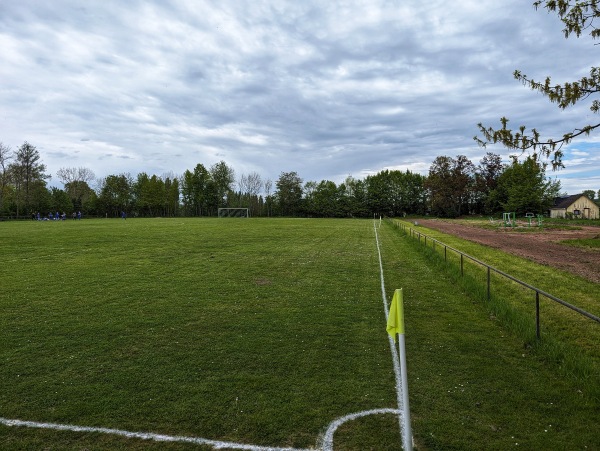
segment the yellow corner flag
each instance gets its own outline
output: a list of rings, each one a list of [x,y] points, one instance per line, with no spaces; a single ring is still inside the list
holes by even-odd
[[[404,334],[404,323],[403,300],[403,296],[402,289],[396,289],[393,297],[389,312],[386,330],[396,343],[396,334]]]

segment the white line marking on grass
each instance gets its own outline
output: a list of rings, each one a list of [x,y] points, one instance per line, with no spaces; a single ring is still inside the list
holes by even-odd
[[[213,446],[214,449],[230,449],[254,451],[310,451],[309,449],[287,448],[258,446],[229,442],[219,441],[196,437],[176,436],[142,432],[131,432],[122,430],[96,427],[90,427],[50,423],[45,423],[8,419],[0,417],[0,424],[16,427],[25,427],[63,431],[106,434],[120,436],[128,438],[135,438],[160,442],[179,442]]]
[[[401,375],[399,356],[396,350],[395,344],[392,338],[387,334],[393,361],[394,372],[395,374],[398,409],[398,414],[401,437],[404,437],[403,405],[403,399]],[[379,260],[381,287],[386,323],[389,315],[389,310],[388,301],[385,293],[384,274],[379,240],[375,220],[374,222],[374,229]]]
[[[323,439],[323,443],[322,447],[323,451],[333,451],[333,442],[334,434],[339,427],[344,423],[362,417],[377,414],[386,414],[388,413],[397,414],[401,413],[398,410],[389,408],[382,409],[376,409],[365,411],[347,415],[338,419],[331,423],[326,432]]]

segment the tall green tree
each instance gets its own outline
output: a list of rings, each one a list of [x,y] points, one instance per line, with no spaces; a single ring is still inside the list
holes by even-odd
[[[387,186],[385,178],[381,173],[374,175],[368,175],[365,181],[367,194],[367,201],[368,209],[374,214],[382,215],[389,214],[389,198]]]
[[[301,211],[303,191],[302,185],[303,181],[295,171],[291,172],[282,172],[276,182],[276,190],[275,195],[277,210],[280,216],[297,216]]]
[[[338,196],[342,205],[342,212],[344,216],[353,217],[368,217],[370,214],[367,203],[367,185],[364,180],[355,179],[353,176],[349,175],[342,184],[338,185]]]
[[[265,215],[269,217],[273,214],[273,207],[274,201],[272,192],[273,182],[270,178],[264,181],[264,192],[265,196],[264,207]]]
[[[469,213],[469,207],[472,202],[472,190],[474,182],[475,166],[466,156],[460,155],[455,158],[444,156],[438,156],[431,165],[429,171],[425,186],[429,191],[431,209],[434,214],[445,217],[457,217],[463,214]]]
[[[10,163],[13,158],[13,153],[11,148],[0,142],[0,215],[1,215],[7,212],[7,199],[9,198],[12,191],[10,173],[9,169]]]
[[[45,180],[36,180],[30,185],[31,202],[29,208],[29,214],[32,215],[38,212],[42,215],[46,212],[56,212],[51,191],[47,188],[47,184]]]
[[[396,170],[384,170],[372,176],[368,176],[366,181],[368,196],[369,207],[374,214],[382,214],[390,216],[400,216],[407,214],[424,213],[427,195],[424,185],[425,177],[408,171],[404,172]]]
[[[474,186],[473,201],[474,213],[483,214],[492,214],[501,209],[499,202],[492,194],[497,186],[499,178],[505,167],[500,156],[491,152],[487,152],[485,156],[480,160],[480,164],[476,169]]]
[[[312,194],[313,200],[314,212],[317,216],[324,217],[338,217],[342,215],[338,189],[335,183],[327,180],[323,180],[317,184]]]
[[[45,187],[46,180],[51,177],[45,174],[46,167],[41,162],[41,157],[36,147],[26,142],[16,150],[15,162],[11,164],[11,174],[15,189],[17,212],[17,216],[22,213],[26,214],[31,213],[34,208],[34,200],[33,195],[38,188],[40,183]]]
[[[51,201],[51,205],[50,209],[55,212],[59,212],[59,214],[71,214],[73,211],[73,203],[70,197],[67,192],[61,189],[54,187],[50,188]]]
[[[183,206],[186,215],[197,216],[207,215],[209,202],[209,184],[212,180],[210,172],[201,164],[197,164],[193,171],[186,170],[182,176],[181,185],[181,189]]]
[[[404,201],[403,204],[404,211],[409,214],[423,214],[426,212],[427,200],[428,200],[426,188],[425,187],[426,177],[420,174],[407,171],[402,174],[402,188]]]
[[[478,126],[482,137],[475,136],[475,140],[484,147],[489,143],[500,143],[510,149],[517,149],[524,151],[531,149],[535,157],[550,157],[554,168],[563,167],[562,159],[563,155],[562,146],[571,142],[573,138],[583,135],[589,135],[592,131],[600,126],[600,122],[595,121],[564,132],[560,136],[553,138],[544,138],[540,132],[535,128],[528,131],[525,125],[519,126],[517,131],[508,127],[509,119],[503,116],[500,120],[501,128],[486,127],[480,123]],[[549,75],[542,81],[532,79],[519,70],[515,70],[514,75],[515,79],[531,89],[540,93],[563,110],[578,103],[583,100],[591,100],[590,110],[594,115],[600,111],[600,102],[595,98],[600,91],[600,67],[592,65],[589,75],[574,81],[570,81],[559,84],[553,83]],[[600,9],[598,0],[581,1],[559,0],[534,1],[535,8],[543,8],[552,13],[556,13],[564,25],[563,32],[566,38],[574,35],[579,38],[585,32],[593,39],[600,37],[600,29],[595,26],[600,15]]]
[[[315,203],[315,194],[317,186],[317,181],[309,181],[304,184],[303,189],[303,197],[304,195],[303,205],[305,213],[310,217],[318,214]]]
[[[101,214],[112,217],[119,217],[122,211],[127,213],[130,211],[134,198],[133,186],[134,184],[132,177],[128,174],[121,174],[119,175],[110,175],[100,181],[100,193],[98,197],[98,209]]]
[[[181,190],[182,206],[184,213],[184,215],[193,216],[197,215],[197,208],[195,204],[195,195],[194,185],[193,172],[189,170],[185,170],[181,177]]]
[[[164,181],[165,194],[164,207],[164,215],[170,217],[179,215],[179,206],[180,196],[179,181],[177,177],[165,176]]]
[[[163,180],[159,177],[157,175],[153,174],[149,182],[149,192],[147,193],[149,197],[150,213],[153,216],[163,216],[165,211],[163,211],[166,201],[166,195],[165,184]]]
[[[146,172],[142,172],[137,174],[136,180],[133,186],[133,191],[135,199],[135,207],[139,215],[144,216],[151,214],[151,208],[150,189],[149,184],[150,178]]]
[[[499,178],[494,194],[505,212],[514,212],[521,215],[529,212],[539,214],[545,213],[552,205],[555,197],[558,197],[560,190],[560,182],[547,179],[545,172],[545,165],[539,162],[535,156],[528,156],[523,162],[519,162],[517,157],[513,157],[512,164],[506,168]]]
[[[227,165],[223,160],[210,167],[210,173],[213,186],[209,186],[209,192],[211,201],[210,206],[216,215],[217,208],[228,206],[227,199],[228,194],[233,191],[233,184],[235,181],[235,173],[233,169]]]
[[[172,208],[172,198],[168,197],[173,195],[172,191],[172,182],[167,176],[165,180],[155,175],[149,176],[144,172],[138,174],[137,179],[133,187],[135,195],[135,208],[139,215],[152,217],[157,216],[168,216],[167,209],[170,204]],[[169,185],[167,190],[167,181]]]

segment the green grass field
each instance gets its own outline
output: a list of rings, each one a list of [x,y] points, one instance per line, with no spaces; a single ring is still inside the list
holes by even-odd
[[[269,447],[317,448],[329,424],[343,416],[372,409],[397,408],[394,373],[385,325],[378,256],[372,220],[242,219],[177,219],[162,219],[0,223],[0,333],[0,418],[107,428],[192,437]],[[408,363],[413,433],[419,449],[594,449],[600,441],[596,423],[600,408],[574,378],[565,377],[536,350],[524,347],[522,338],[491,318],[487,309],[394,228],[384,223],[380,229],[387,297],[400,286],[405,290]],[[101,434],[0,426],[0,449],[213,449],[208,446],[178,443],[160,443]],[[344,423],[335,434],[335,450],[399,450],[401,443],[397,417],[386,413]]]

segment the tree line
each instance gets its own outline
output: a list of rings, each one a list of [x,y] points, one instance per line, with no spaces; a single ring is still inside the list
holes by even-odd
[[[56,175],[63,185],[63,189],[47,186],[50,177],[35,146],[26,142],[15,151],[0,143],[0,217],[20,217],[57,212],[63,213],[82,212],[85,216],[118,217],[124,212],[131,217],[216,216],[220,207],[248,207],[252,216],[355,217],[418,215],[429,214],[444,217],[455,217],[468,214],[492,215],[504,211],[546,213],[560,192],[560,182],[546,178],[545,166],[533,155],[520,162],[516,157],[508,164],[504,164],[499,155],[488,152],[477,165],[462,154],[456,157],[438,156],[432,163],[427,176],[408,171],[384,170],[360,180],[349,175],[340,185],[328,180],[305,182],[296,171],[282,172],[277,180],[263,179],[256,171],[236,177],[234,169],[222,161],[208,167],[200,163],[178,176],[173,174],[153,175],[142,172],[133,177],[129,174],[113,174],[97,179],[90,168],[61,168]],[[593,200],[596,192],[589,189],[586,193]]]

